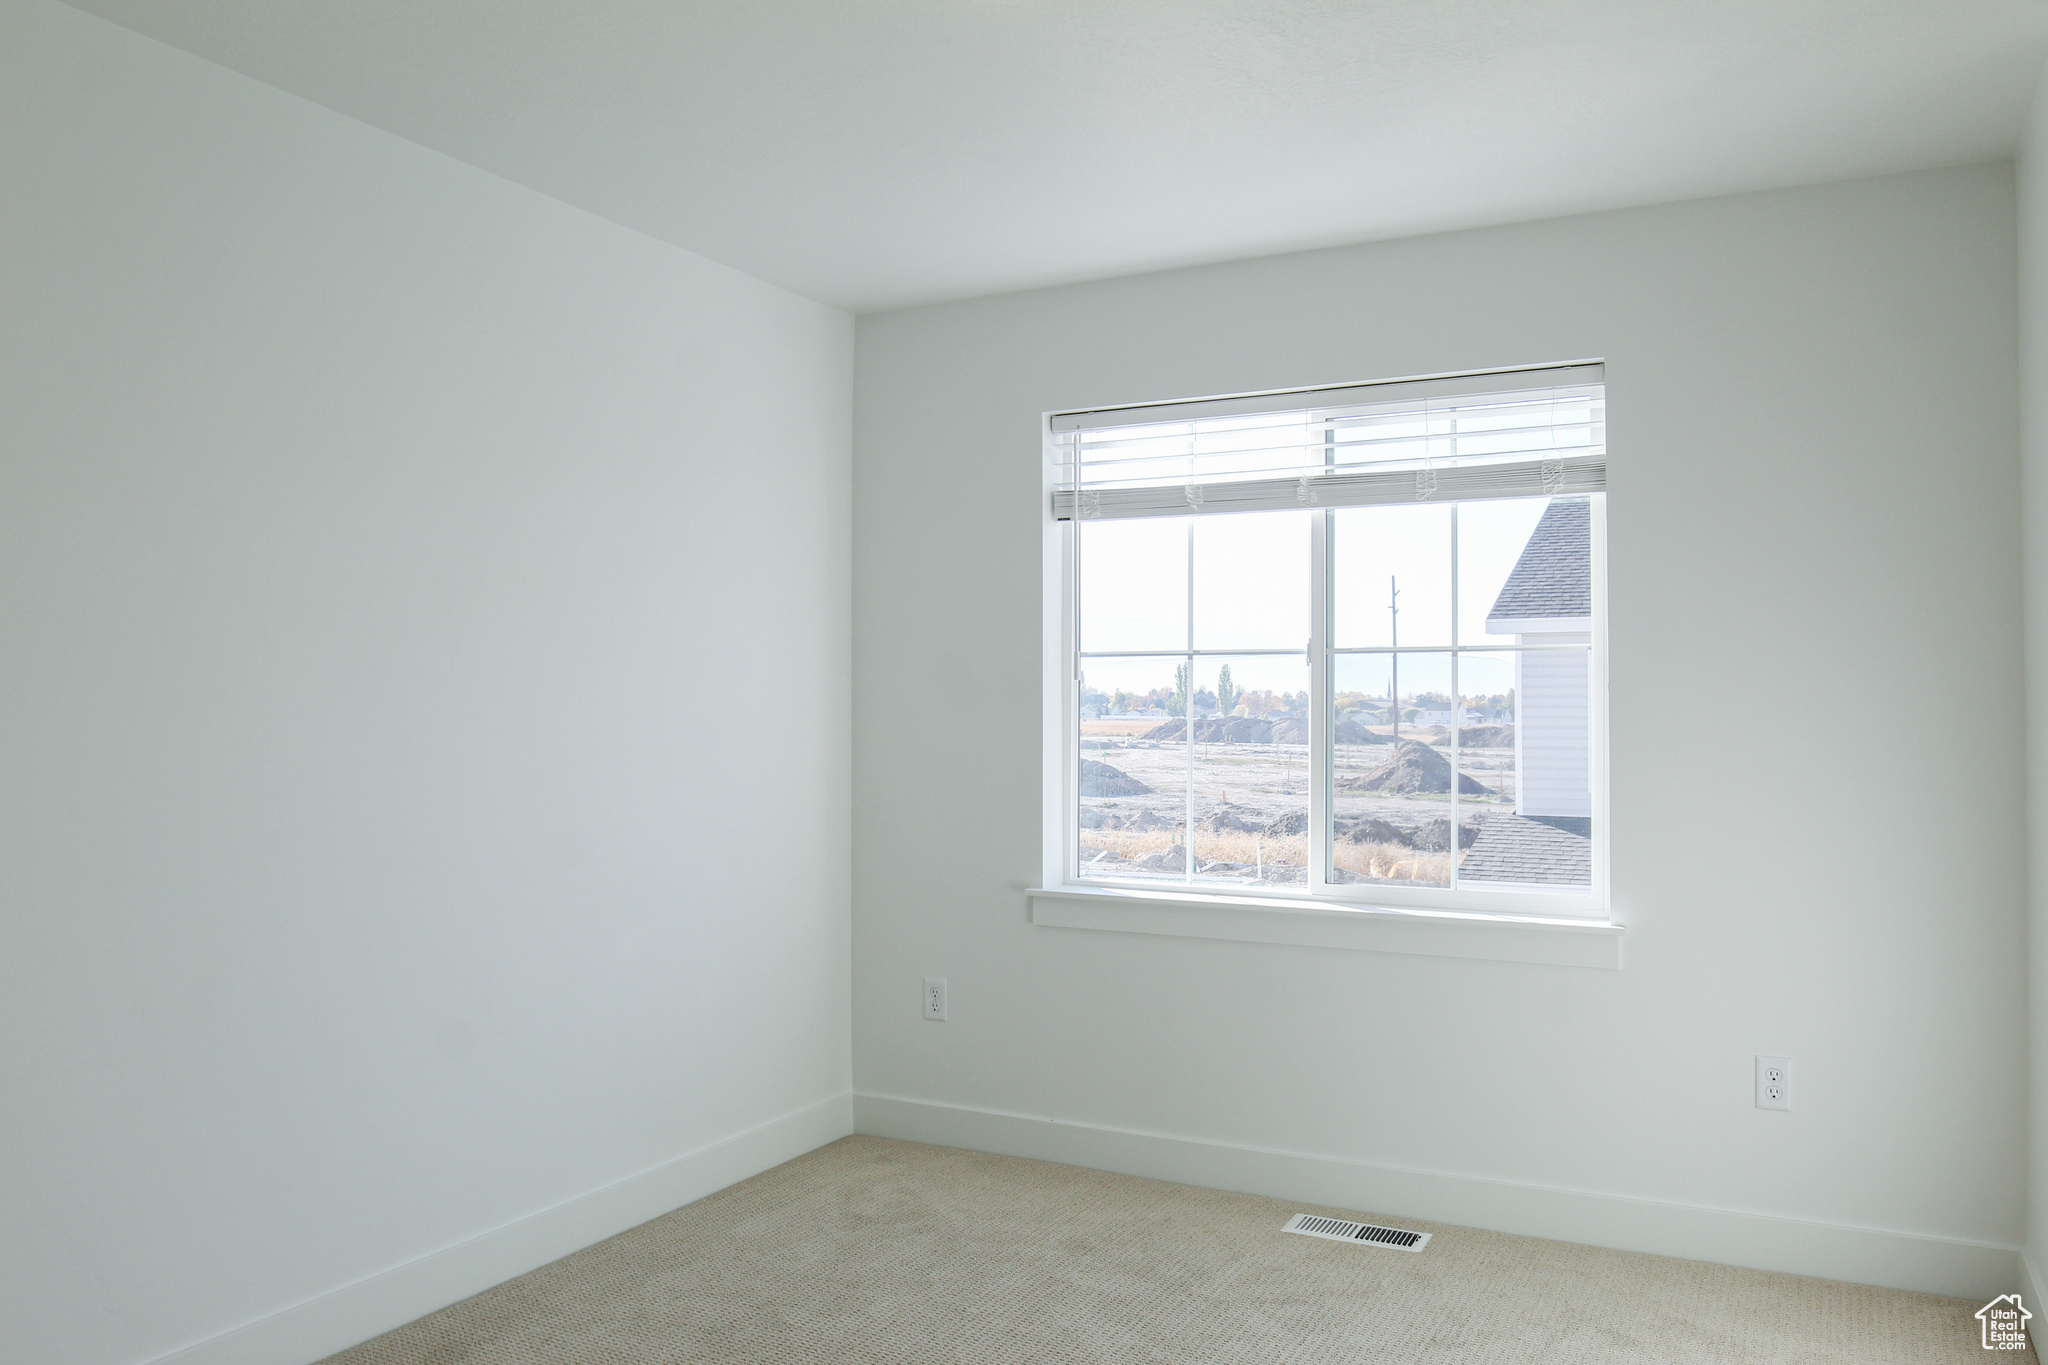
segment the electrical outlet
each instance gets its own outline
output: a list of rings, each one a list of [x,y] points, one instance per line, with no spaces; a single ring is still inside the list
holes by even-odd
[[[1761,1109],[1788,1111],[1792,1110],[1793,1086],[1792,1060],[1787,1057],[1758,1055],[1756,1059],[1756,1106]]]
[[[947,982],[940,978],[925,978],[923,984],[923,1016],[926,1020],[939,1021],[947,1021]]]

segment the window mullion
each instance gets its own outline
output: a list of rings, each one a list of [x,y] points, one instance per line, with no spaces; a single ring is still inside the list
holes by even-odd
[[[1606,499],[1604,493],[1589,499],[1592,637],[1587,659],[1588,681],[1589,770],[1592,817],[1593,890],[1602,905],[1610,903],[1609,827],[1611,815],[1608,782],[1608,718],[1607,663],[1608,634],[1607,591]]]
[[[1313,895],[1327,892],[1332,849],[1331,828],[1333,747],[1329,642],[1331,510],[1311,516],[1310,629],[1306,660],[1309,671],[1309,824],[1308,891]]]
[[[1082,535],[1080,522],[1069,520],[1060,527],[1064,575],[1062,599],[1066,620],[1061,634],[1069,655],[1065,669],[1061,765],[1062,777],[1060,854],[1063,878],[1077,878],[1080,873],[1080,754],[1079,747],[1083,667],[1082,658]],[[1060,479],[1071,479],[1071,485],[1078,494],[1080,478],[1080,437],[1076,435],[1059,452],[1067,457]]]
[[[1450,621],[1451,641],[1450,664],[1450,819],[1448,833],[1449,872],[1446,883],[1452,891],[1458,890],[1460,853],[1462,838],[1460,800],[1462,781],[1461,757],[1462,731],[1462,705],[1460,668],[1459,563],[1459,507],[1452,503],[1450,520]]]
[[[1080,582],[1082,534],[1078,523],[1069,521],[1060,528],[1063,567],[1062,600],[1065,619],[1061,635],[1070,656],[1064,671],[1060,767],[1062,788],[1060,802],[1061,819],[1060,850],[1062,877],[1079,876],[1079,785],[1080,767],[1079,742],[1081,707],[1081,635]]]
[[[1195,518],[1189,517],[1187,531],[1187,654],[1184,659],[1185,679],[1183,690],[1183,734],[1187,750],[1184,814],[1184,880],[1192,884],[1195,867],[1192,845],[1195,822],[1195,736],[1196,732],[1195,697],[1197,686],[1195,671]],[[1191,478],[1194,463],[1191,459]]]

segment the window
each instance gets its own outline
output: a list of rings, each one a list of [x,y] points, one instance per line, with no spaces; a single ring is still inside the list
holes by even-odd
[[[1604,915],[1604,383],[1600,364],[1579,365],[1054,415],[1047,422],[1060,557],[1062,666],[1054,762],[1066,788],[1047,839],[1068,883],[1300,898],[1355,904],[1567,916]]]

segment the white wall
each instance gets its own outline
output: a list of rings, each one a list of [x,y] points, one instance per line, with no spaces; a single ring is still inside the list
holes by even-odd
[[[2012,1288],[2024,1173],[2021,754],[2006,707],[2020,686],[2014,200],[2010,165],[2000,163],[1171,272],[861,318],[855,406],[855,1078],[862,1126],[1426,1216],[1956,1293]],[[1604,356],[1610,382],[1613,886],[1628,945],[1620,972],[1034,927],[1021,894],[1039,866],[1040,422],[1043,410]],[[1937,688],[1987,699],[2006,720],[1976,729],[1902,722],[1896,697]],[[1797,1112],[1753,1108],[1754,1054],[1797,1059]],[[987,718],[972,726],[922,728],[923,697],[972,695]],[[919,1019],[921,976],[949,978],[950,1023]],[[1762,685],[1758,725],[1726,703]]]
[[[2019,227],[2023,517],[2028,824],[2029,1089],[2031,1100],[2027,1172],[2027,1290],[2038,1314],[2042,1309],[2048,1266],[2048,79],[2035,101],[2018,160],[2018,223]]]
[[[0,1359],[40,1365],[142,1361],[260,1319],[182,1360],[306,1360],[726,1183],[848,1129],[849,318],[44,0],[0,6],[0,1028],[5,1048]],[[365,1283],[355,1282],[524,1218],[511,1229]]]

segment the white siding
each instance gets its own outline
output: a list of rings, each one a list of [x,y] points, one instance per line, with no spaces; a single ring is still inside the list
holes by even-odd
[[[1518,783],[1517,812],[1524,815],[1590,816],[1588,658],[1582,651],[1538,651],[1517,655],[1516,682],[1517,707],[1516,752]],[[1518,638],[1524,644],[1558,644],[1588,640],[1587,634],[1529,634]]]

